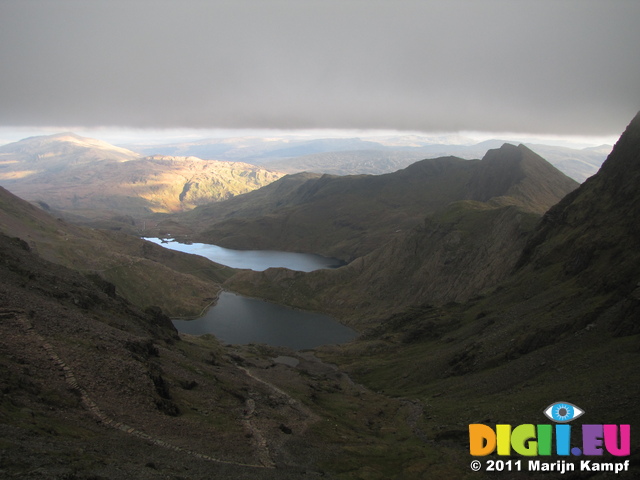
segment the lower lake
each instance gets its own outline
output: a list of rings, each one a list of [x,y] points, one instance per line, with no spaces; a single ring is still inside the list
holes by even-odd
[[[215,335],[222,343],[235,344],[262,343],[274,346],[283,346],[298,350],[315,348],[321,345],[346,343],[356,338],[358,334],[350,328],[341,324],[331,317],[326,315],[289,308],[276,304],[227,292],[222,292],[216,305],[207,311],[206,315],[194,320],[174,320],[173,322],[179,332],[195,335],[199,335],[207,333]]]
[[[187,244],[174,241],[155,238],[145,238],[147,240],[173,250],[199,255],[220,264],[239,269],[250,269],[256,271],[262,271],[272,267],[284,267],[292,270],[308,272],[320,269],[337,268],[345,264],[341,260],[314,254],[259,250],[239,250],[229,249],[210,244],[194,243]]]

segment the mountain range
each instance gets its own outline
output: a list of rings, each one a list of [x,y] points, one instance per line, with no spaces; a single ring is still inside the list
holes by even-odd
[[[579,185],[526,147],[505,144],[501,148],[489,151],[481,161],[449,157],[419,161],[404,169],[390,174],[343,176],[296,174],[285,177],[260,190],[226,201],[197,208],[171,218],[193,230],[191,239],[233,248],[248,249],[274,249],[313,252],[336,257],[348,262],[369,253],[396,238],[405,236],[427,216],[448,206],[453,202],[489,203],[493,206],[518,206],[528,212],[541,214]]]
[[[241,194],[260,187],[280,178],[283,174],[240,162],[206,161],[193,157],[141,156],[134,152],[99,141],[82,137],[71,133],[64,133],[45,137],[34,137],[0,147],[0,183],[14,193],[28,200],[41,202],[46,207],[92,218],[111,215],[140,217],[158,212],[174,212]]]
[[[0,147],[0,184],[21,197],[40,204],[75,222],[103,228],[122,229],[131,233],[142,231],[149,219],[153,225],[155,213],[175,213],[229,198],[263,187],[289,173],[311,172],[335,175],[382,174],[395,172],[423,159],[454,155],[466,159],[482,158],[488,150],[504,144],[496,139],[476,144],[469,139],[458,137],[389,136],[383,137],[307,139],[298,137],[256,138],[251,137],[214,139],[169,145],[131,145],[132,150],[67,132],[54,135],[33,137]],[[611,148],[607,146],[582,150],[536,144],[531,147],[569,176],[581,182],[594,173]]]
[[[3,450],[0,474],[25,478],[237,478],[280,479],[322,476],[330,478],[496,478],[490,471],[470,472],[468,424],[547,424],[543,409],[561,399],[582,408],[584,415],[570,424],[576,433],[583,424],[636,424],[640,419],[638,395],[640,292],[640,189],[640,114],[636,115],[598,172],[580,186],[524,146],[503,145],[476,161],[447,158],[423,161],[395,174],[376,176],[291,175],[249,194],[172,217],[166,224],[212,235],[217,227],[202,220],[215,207],[218,224],[247,221],[242,238],[249,245],[262,239],[253,233],[279,224],[286,238],[300,246],[316,243],[351,260],[349,264],[331,272],[296,273],[272,268],[262,273],[226,270],[201,258],[200,265],[136,238],[71,225],[7,192],[0,190],[0,381],[0,440]],[[261,345],[223,346],[210,336],[179,336],[163,312],[138,295],[122,298],[133,287],[165,293],[178,286],[203,268],[212,288],[223,287],[333,313],[361,330],[359,340],[300,353]],[[629,471],[622,474],[635,479],[640,473],[640,449],[632,442]],[[109,256],[118,261],[120,287],[104,276]],[[346,207],[338,224],[329,225],[324,208]],[[274,361],[283,354],[300,362],[295,368]],[[314,239],[330,227],[328,242]],[[368,242],[359,248],[354,231]],[[605,456],[596,459],[615,463],[622,459]],[[342,198],[338,204],[327,203],[330,197]],[[553,472],[547,478],[570,478]],[[567,463],[584,459],[569,455]],[[530,478],[525,471],[512,478]],[[184,219],[201,219],[185,226]]]
[[[202,158],[245,162],[287,173],[298,173],[304,171],[337,175],[378,174],[390,173],[402,169],[419,160],[449,156],[455,156],[466,159],[481,159],[489,149],[498,148],[507,141],[496,139],[479,142],[458,135],[452,136],[395,135],[369,137],[309,139],[304,137],[287,136],[271,137],[247,137],[208,139],[164,145],[128,145],[130,149],[145,155],[194,155]],[[556,146],[534,141],[525,145],[543,157],[564,173],[580,183],[595,173],[611,150],[611,145],[582,148],[574,146]]]

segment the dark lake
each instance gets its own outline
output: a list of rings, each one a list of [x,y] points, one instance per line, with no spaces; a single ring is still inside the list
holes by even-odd
[[[357,332],[341,324],[333,318],[327,315],[290,308],[277,304],[228,292],[222,292],[216,305],[209,309],[206,314],[196,320],[174,320],[173,322],[179,332],[193,335],[212,334],[224,343],[233,344],[263,343],[275,346],[283,346],[298,350],[314,348],[321,345],[345,343],[356,338]],[[156,238],[146,239],[169,249],[203,256],[218,263],[232,267],[260,271],[273,267],[283,267],[299,271],[311,271],[326,268],[337,268],[343,264],[339,259],[323,257],[319,255],[273,251],[235,250],[199,243],[185,244],[173,241],[166,242]]]
[[[222,292],[216,305],[203,316],[195,320],[174,320],[174,324],[179,332],[196,335],[211,333],[224,343],[235,344],[263,343],[275,346],[283,346],[298,350],[314,348],[321,345],[345,343],[356,338],[357,332],[341,324],[331,317],[326,315],[289,308],[276,304],[227,292]]]
[[[197,243],[185,244],[170,240],[166,241],[156,238],[145,238],[147,240],[173,250],[199,255],[221,264],[240,269],[250,269],[256,271],[262,271],[272,267],[284,267],[292,270],[308,272],[320,269],[340,267],[345,264],[341,260],[314,254],[277,251],[257,250],[235,250],[207,244]]]

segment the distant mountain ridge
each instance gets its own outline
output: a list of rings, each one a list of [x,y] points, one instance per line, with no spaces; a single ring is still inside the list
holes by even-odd
[[[441,136],[403,135],[397,134],[377,137],[309,139],[297,137],[204,139],[198,141],[164,145],[128,145],[131,149],[145,155],[159,154],[166,155],[193,155],[207,159],[243,161],[288,173],[298,173],[304,171],[337,175],[378,174],[390,173],[406,167],[415,161],[446,156],[455,156],[466,159],[481,159],[489,149],[498,148],[507,141],[496,139],[479,142],[457,135]],[[610,145],[593,148],[573,148],[532,143],[524,144],[576,181],[581,182],[595,173],[611,150]]]
[[[264,189],[221,203],[199,207],[174,219],[188,226],[196,233],[193,239],[232,248],[251,249],[277,249],[320,253],[349,261],[370,252],[423,221],[424,217],[454,202],[464,200],[484,202],[490,200],[498,206],[517,205],[530,212],[541,214],[579,185],[524,146],[505,145],[499,149],[490,151],[482,161],[465,160],[453,157],[423,160],[392,174],[345,176],[299,174],[283,178]]]
[[[171,212],[187,210],[196,206],[242,194],[265,185],[281,177],[283,174],[240,162],[207,161],[194,157],[142,157],[137,153],[96,140],[68,133],[43,137],[34,137],[0,147],[0,183],[21,197],[31,201],[42,201],[51,208],[91,215],[91,211],[113,212],[119,215],[143,215],[155,212]]]
[[[66,153],[70,155],[78,156],[78,151],[82,149],[91,151],[93,148],[101,159],[110,158],[121,161],[126,161],[140,157],[140,154],[127,149],[113,145],[98,139],[83,137],[72,132],[64,132],[52,135],[31,137],[9,144],[0,146],[0,154],[4,155],[10,152],[13,156],[17,151],[25,156],[31,156],[33,160],[37,159],[43,155],[43,150],[46,157],[58,157]],[[89,155],[84,154],[79,157],[84,160],[92,160]],[[107,153],[112,152],[111,158]],[[21,158],[21,160],[28,160],[28,158]]]
[[[85,138],[69,132],[46,136],[31,137],[11,144],[0,146],[0,180],[5,184],[23,180],[34,175],[63,171],[70,167],[93,164],[97,162],[110,164],[130,161],[141,157],[136,153],[98,140]]]
[[[398,185],[409,204],[422,206],[409,216],[409,205],[402,204],[401,211],[414,222],[411,227],[398,230],[375,231],[373,226],[361,223],[356,251],[363,253],[346,266],[339,269],[303,273],[274,269],[263,272],[240,272],[226,282],[226,287],[254,296],[266,296],[272,300],[304,308],[328,311],[357,326],[370,325],[391,312],[401,311],[409,306],[430,303],[462,302],[497,284],[511,274],[535,224],[544,212],[579,185],[526,147],[506,144],[498,149],[490,150],[481,161],[469,161],[453,158],[444,158],[417,162],[404,170],[390,175],[387,185],[367,191],[372,203],[399,178],[403,179]],[[235,236],[244,225],[258,225],[263,229],[267,222],[264,217],[251,222],[247,219],[233,223]],[[376,208],[371,208],[363,218],[379,218],[385,216]],[[225,231],[225,221],[206,233]],[[366,243],[367,233],[373,229],[375,242]],[[292,225],[296,216],[287,210],[287,221]],[[320,224],[319,219],[311,217],[309,223]],[[322,223],[325,236],[331,227]],[[307,208],[300,217],[309,217]],[[361,245],[366,245],[371,249],[365,252]],[[424,194],[421,202],[417,194]],[[373,177],[382,180],[388,176]],[[425,202],[431,196],[431,204]]]

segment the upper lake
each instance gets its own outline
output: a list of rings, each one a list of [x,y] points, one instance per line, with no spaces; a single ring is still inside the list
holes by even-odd
[[[320,269],[337,268],[345,264],[341,260],[314,254],[261,250],[234,250],[208,244],[196,243],[185,244],[170,240],[164,240],[157,238],[145,238],[147,240],[173,250],[199,255],[220,264],[239,269],[250,269],[256,271],[262,271],[272,267],[284,267],[292,270],[308,272]]]

